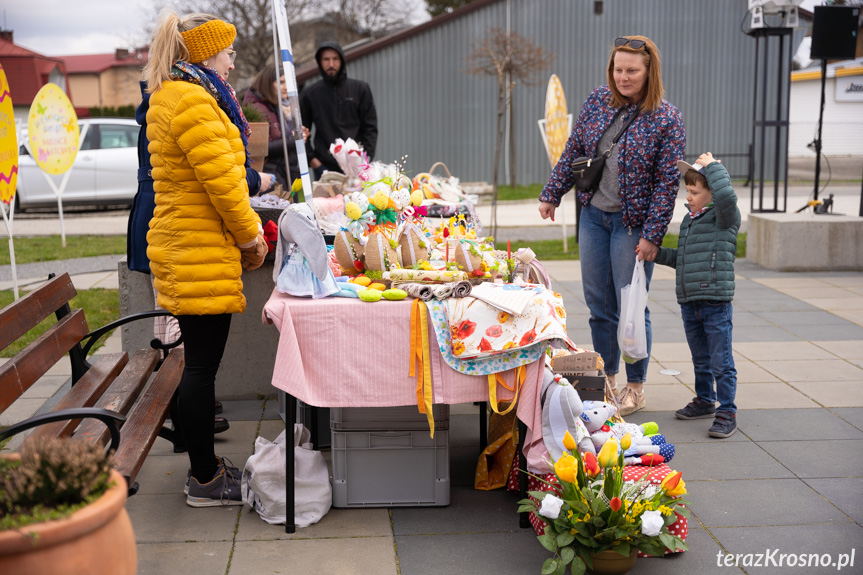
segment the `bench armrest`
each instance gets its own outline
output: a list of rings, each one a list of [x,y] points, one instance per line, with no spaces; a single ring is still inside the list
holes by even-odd
[[[104,422],[111,434],[110,450],[116,451],[120,442],[120,432],[118,423],[122,423],[126,420],[125,416],[117,412],[101,408],[71,408],[40,414],[6,428],[0,431],[0,441],[26,430],[45,424],[64,420],[94,418]]]
[[[121,326],[138,320],[162,316],[172,316],[172,314],[166,310],[153,310],[151,311],[138,313],[129,315],[118,319],[89,333],[80,340],[83,345],[82,351],[85,357],[87,356],[91,347],[105,334]],[[164,353],[182,343],[182,336],[177,341],[166,344],[157,338],[152,339],[150,344],[153,349],[160,350]]]

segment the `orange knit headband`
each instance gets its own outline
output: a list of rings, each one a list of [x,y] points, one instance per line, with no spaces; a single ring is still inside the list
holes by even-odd
[[[199,63],[217,54],[232,44],[236,36],[236,28],[231,24],[218,19],[209,21],[190,30],[181,33],[190,55],[189,59],[191,63]]]

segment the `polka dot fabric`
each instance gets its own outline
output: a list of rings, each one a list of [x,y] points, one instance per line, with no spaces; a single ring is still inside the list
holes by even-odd
[[[629,466],[624,469],[624,481],[634,481],[647,474],[647,478],[650,482],[658,485],[672,471],[667,465],[661,464],[655,467],[639,466]],[[677,513],[677,520],[669,526],[669,532],[685,542],[688,534],[688,519]],[[543,534],[547,522],[535,513],[529,513],[529,520],[538,536]],[[533,477],[529,476],[528,485],[528,491],[553,491],[553,488]],[[512,491],[518,491],[518,478],[517,471],[511,474],[508,489]],[[553,473],[543,476],[544,480],[555,483],[556,479]],[[682,550],[666,550],[666,554],[679,552]],[[643,557],[648,556],[639,551],[638,556]],[[516,456],[516,463],[519,456]],[[517,469],[514,464],[513,469]]]

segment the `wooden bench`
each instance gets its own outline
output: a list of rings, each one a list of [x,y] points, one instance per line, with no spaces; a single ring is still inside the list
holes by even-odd
[[[127,352],[96,355],[92,366],[87,360],[87,351],[107,332],[129,322],[169,314],[165,311],[146,312],[125,317],[90,333],[83,309],[70,310],[69,301],[78,294],[68,274],[64,272],[0,311],[0,349],[4,349],[53,313],[58,322],[0,367],[0,412],[4,411],[68,353],[72,364],[72,387],[52,410],[33,417],[0,431],[0,440],[35,427],[31,435],[38,437],[71,437],[101,445],[114,451],[114,462],[119,472],[126,478],[130,496],[137,491],[136,477],[157,435],[173,441],[175,433],[164,425],[184,369],[184,355],[178,341],[166,345],[155,338],[151,343],[152,349],[137,350],[130,358]]]

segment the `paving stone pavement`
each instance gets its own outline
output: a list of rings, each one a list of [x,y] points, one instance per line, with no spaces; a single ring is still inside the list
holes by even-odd
[[[637,424],[653,420],[678,450],[671,466],[683,472],[693,505],[687,551],[674,557],[639,559],[632,574],[700,573],[863,573],[863,368],[863,272],[775,273],[742,260],[737,263],[734,350],[738,371],[739,432],[724,441],[707,437],[710,420],[680,421],[672,413],[694,396],[692,370],[674,291],[673,270],[657,266],[649,296],[654,338],[646,392],[647,407],[626,419]],[[450,426],[451,503],[446,507],[333,509],[317,524],[290,534],[259,519],[255,513],[242,507],[191,509],[184,504],[182,488],[188,461],[159,438],[138,477],[142,490],[126,504],[138,539],[139,574],[259,574],[264,573],[389,575],[536,574],[547,555],[531,531],[518,528],[515,494],[473,490],[473,477],[479,451],[477,406],[453,405]],[[273,440],[283,427],[274,399],[225,402],[225,414],[232,428],[217,437],[217,451],[241,467],[252,452],[258,434]],[[550,262],[547,266],[556,290],[563,294],[567,306],[569,335],[578,345],[591,346],[578,262]],[[69,378],[61,366],[50,372],[5,414],[0,424],[23,418],[46,406]],[[109,286],[112,275],[98,272],[74,277],[77,287]],[[815,557],[831,565],[801,568],[798,563]],[[117,335],[108,339],[106,351],[120,347]],[[839,571],[834,564],[851,560],[855,562]]]

